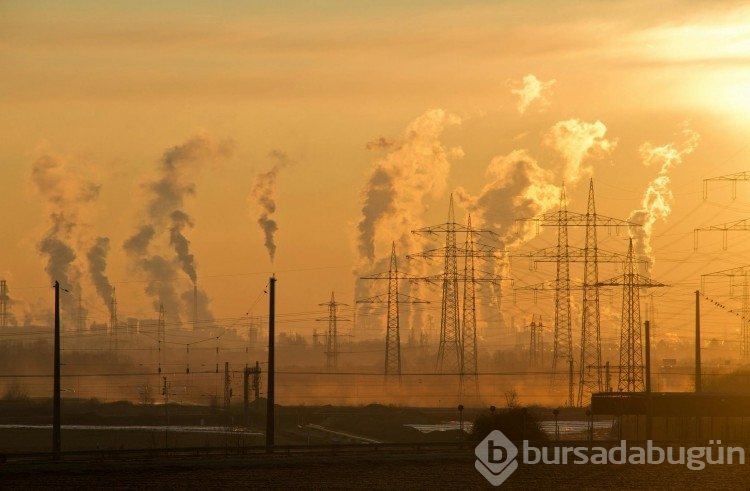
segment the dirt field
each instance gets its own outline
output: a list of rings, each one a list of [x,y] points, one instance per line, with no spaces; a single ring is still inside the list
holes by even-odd
[[[210,458],[163,461],[139,461],[84,463],[6,464],[0,467],[0,489],[140,489],[180,490],[187,489],[322,489],[345,490],[372,489],[495,489],[474,469],[474,457],[465,453],[452,455],[304,456],[257,456],[245,458]],[[709,466],[701,471],[692,471],[680,465],[521,465],[499,489],[597,490],[604,489],[679,489],[724,490],[750,488],[750,471],[742,466]]]

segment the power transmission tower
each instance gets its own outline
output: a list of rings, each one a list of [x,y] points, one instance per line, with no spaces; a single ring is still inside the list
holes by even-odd
[[[536,316],[532,314],[532,320],[530,326],[529,365],[532,368],[538,368],[543,365],[543,327],[540,315],[539,317],[539,323],[536,322]]]
[[[740,278],[741,282],[739,286],[742,288],[741,297],[741,309],[739,314],[740,320],[740,352],[743,359],[750,359],[750,266],[742,266],[738,267],[701,275],[701,291],[705,296],[705,279],[711,277],[725,277],[729,278],[730,296],[735,296],[735,291],[737,284],[736,278]]]
[[[592,363],[601,366],[600,308],[599,300],[597,239],[596,228],[596,214],[593,184],[593,179],[591,179],[586,217],[586,238],[584,252],[584,284],[582,306],[582,313],[580,374],[578,398],[578,407],[583,406],[583,397],[584,391],[590,393],[602,391],[602,375],[600,369],[595,370],[595,377],[583,368]]]
[[[440,339],[437,363],[438,373],[451,373],[455,371],[460,374],[460,393],[478,392],[478,379],[476,326],[475,284],[480,283],[496,283],[503,278],[490,273],[483,273],[478,276],[474,264],[475,258],[495,259],[502,250],[475,241],[475,236],[495,235],[492,231],[472,228],[470,218],[466,226],[456,223],[454,217],[453,200],[451,195],[448,222],[414,231],[412,233],[433,235],[446,234],[446,247],[426,251],[409,256],[425,258],[444,258],[445,262],[444,272],[439,275],[419,278],[427,282],[441,281],[443,286]],[[459,325],[458,282],[464,282],[463,310]],[[466,233],[465,248],[459,248],[456,243],[456,233]],[[464,270],[461,276],[458,272],[458,259],[459,255],[464,257]]]
[[[349,305],[335,301],[334,291],[332,292],[330,301],[326,303],[320,303],[319,306],[328,306],[329,314],[327,318],[317,319],[319,321],[328,321],[328,332],[326,337],[327,341],[326,356],[326,368],[330,371],[338,371],[338,366],[339,348],[337,322],[341,320],[348,320],[337,317],[337,308],[340,306],[347,306]]]
[[[741,320],[740,333],[740,351],[743,359],[750,358],[750,311],[750,286],[748,286],[748,275],[750,271],[750,266],[743,266],[707,274],[701,276],[701,291],[704,291],[706,277],[721,276],[730,277],[730,295],[734,295],[735,277],[742,278],[741,312],[739,316]],[[697,249],[699,232],[722,231],[722,246],[725,251],[728,245],[727,235],[731,231],[750,231],[750,219],[742,219],[736,221],[694,229],[694,248]],[[707,179],[703,183],[703,198],[707,200],[707,190],[708,182],[715,181],[727,181],[732,183],[732,200],[736,199],[736,184],[740,181],[750,181],[750,172],[745,171]]]
[[[78,301],[77,324],[77,329],[79,333],[85,331],[86,322],[86,318],[85,311],[82,304],[82,298],[79,294]]]
[[[0,329],[4,329],[8,327],[9,312],[9,308],[10,300],[8,292],[7,284],[6,280],[0,280]]]
[[[598,284],[598,286],[623,286],[620,350],[620,358],[618,390],[626,392],[641,392],[645,390],[643,356],[640,314],[640,288],[664,287],[665,285],[640,275],[635,257],[632,238],[630,238],[627,256],[623,274],[619,276]]]
[[[435,236],[439,234],[445,234],[445,247],[442,251],[444,260],[444,271],[442,275],[442,295],[440,335],[437,362],[437,371],[441,373],[453,371],[459,372],[462,364],[461,331],[459,322],[457,249],[456,240],[456,233],[459,226],[455,221],[454,216],[453,197],[451,193],[449,208],[448,219],[446,223],[417,230],[412,232],[418,234],[427,234]]]
[[[467,229],[464,256],[464,286],[462,323],[463,329],[462,333],[463,339],[460,387],[461,394],[465,390],[469,393],[478,394],[479,387],[478,380],[477,349],[476,322],[476,302],[474,256],[474,240],[470,214],[467,220]]]
[[[735,173],[717,177],[709,178],[703,180],[703,199],[706,200],[708,196],[708,183],[711,182],[724,181],[728,181],[732,183],[732,200],[736,200],[736,185],[738,181],[750,181],[750,172],[744,171],[743,172]]]
[[[404,279],[415,279],[416,276],[398,271],[395,241],[392,245],[392,252],[388,272],[375,274],[363,277],[360,279],[388,279],[388,292],[386,296],[380,295],[366,299],[357,300],[357,303],[387,303],[385,362],[385,372],[386,380],[395,377],[400,381],[401,377],[400,328],[400,317],[399,304],[404,303],[429,303],[429,302],[405,295],[399,293],[398,282]]]
[[[555,381],[565,368],[568,372],[568,404],[573,406],[573,379],[572,375],[573,357],[570,300],[571,287],[569,263],[582,261],[584,265],[583,294],[580,353],[578,379],[579,390],[575,405],[582,406],[585,393],[601,390],[602,384],[601,365],[600,316],[599,309],[598,264],[605,261],[622,261],[622,255],[599,250],[596,231],[596,227],[605,227],[619,231],[619,227],[634,227],[640,224],[596,214],[593,179],[590,179],[587,212],[583,214],[568,211],[565,199],[564,183],[561,190],[560,211],[547,213],[518,221],[533,221],[542,226],[553,226],[558,228],[558,246],[529,253],[515,254],[519,256],[527,256],[538,262],[553,260],[557,265],[557,274],[555,284],[555,318],[553,368],[553,384],[558,385]],[[569,246],[567,227],[585,227],[585,243],[583,249]],[[584,367],[596,367],[593,373]],[[536,287],[524,287],[524,289],[533,289]],[[540,289],[548,289],[546,285]]]

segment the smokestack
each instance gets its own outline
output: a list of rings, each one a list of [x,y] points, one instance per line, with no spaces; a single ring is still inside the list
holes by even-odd
[[[194,332],[197,328],[198,322],[198,289],[196,283],[193,290],[193,328]]]

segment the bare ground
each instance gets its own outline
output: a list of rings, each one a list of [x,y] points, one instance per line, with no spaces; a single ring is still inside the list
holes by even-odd
[[[303,456],[283,455],[222,458],[214,457],[163,460],[41,463],[30,464],[16,463],[0,465],[0,489],[147,489],[172,490],[195,489],[322,489],[345,490],[372,489],[495,489],[474,469],[474,456],[466,453],[453,454]],[[680,465],[573,465],[521,465],[499,489],[560,489],[564,490],[637,489],[688,489],[713,490],[750,489],[750,471],[743,465],[713,465],[697,472]]]

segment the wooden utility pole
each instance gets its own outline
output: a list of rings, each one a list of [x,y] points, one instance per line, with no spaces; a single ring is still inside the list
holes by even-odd
[[[271,276],[269,286],[269,319],[268,362],[267,412],[266,417],[266,445],[268,453],[272,453],[274,444],[274,378],[275,366],[274,355],[275,321],[275,276]]]
[[[59,301],[60,286],[59,282],[55,280],[54,287],[55,293],[54,297],[55,301],[54,312],[54,370],[53,393],[53,422],[52,443],[54,458],[59,460],[59,454],[61,450],[61,384],[60,357],[60,299]]]

